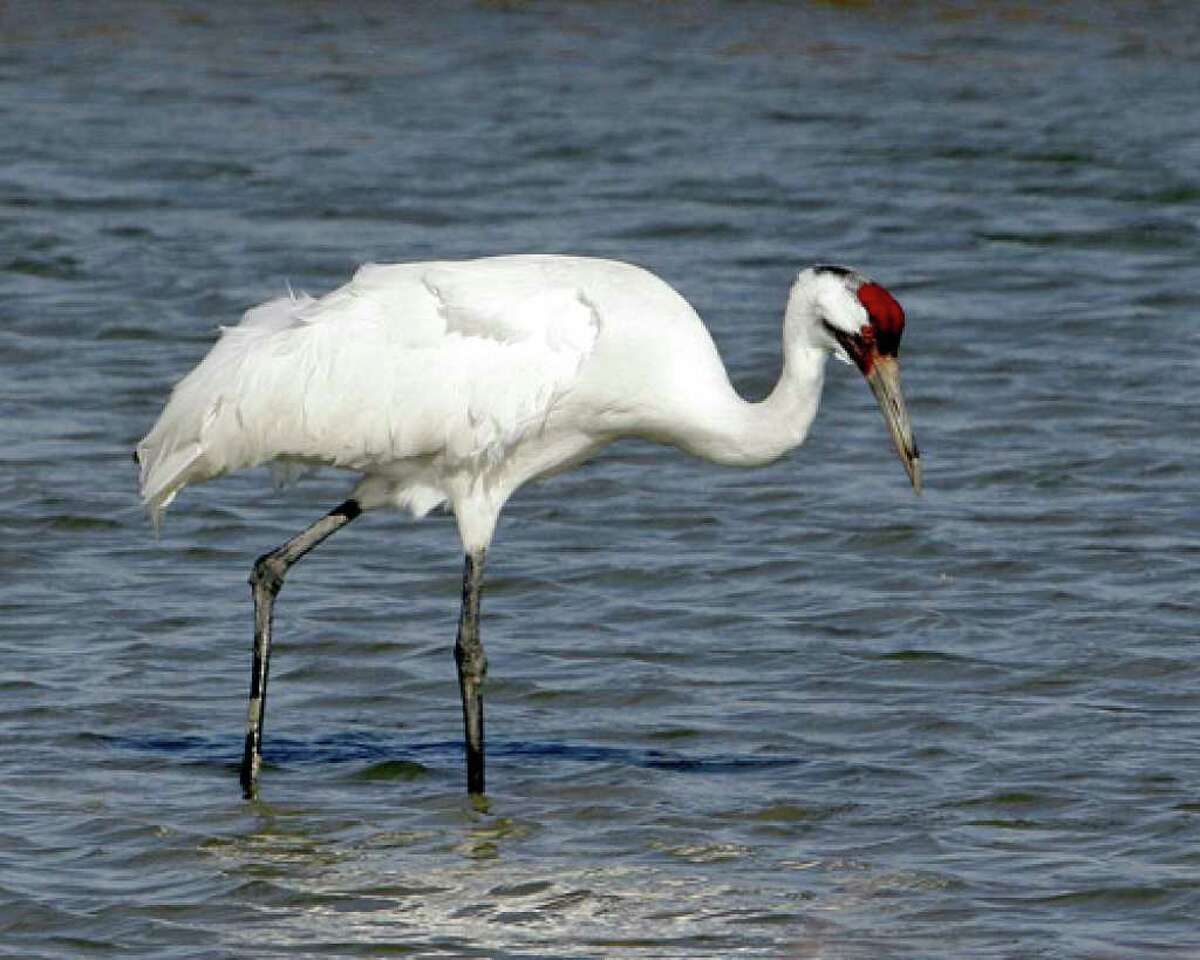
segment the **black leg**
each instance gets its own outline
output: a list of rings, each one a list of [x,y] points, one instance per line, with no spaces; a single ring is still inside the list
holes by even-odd
[[[265,709],[274,601],[282,586],[285,575],[290,567],[333,533],[358,516],[362,509],[356,500],[348,499],[295,537],[276,549],[258,558],[249,579],[254,603],[254,649],[245,745],[240,774],[244,797],[251,799],[257,795],[257,784],[261,761],[262,726]]]
[[[455,652],[462,700],[465,735],[468,794],[483,795],[485,788],[485,748],[482,694],[481,690],[487,667],[486,658],[479,634],[480,598],[486,550],[480,549],[465,556],[461,610]]]

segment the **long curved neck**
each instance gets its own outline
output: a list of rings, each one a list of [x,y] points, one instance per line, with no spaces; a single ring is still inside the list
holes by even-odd
[[[703,413],[703,423],[679,444],[685,449],[716,463],[738,466],[756,466],[774,461],[803,442],[816,415],[822,390],[827,352],[813,347],[795,346],[785,350],[782,374],[772,392],[761,402],[749,402],[740,397],[730,384],[727,395],[711,398]]]

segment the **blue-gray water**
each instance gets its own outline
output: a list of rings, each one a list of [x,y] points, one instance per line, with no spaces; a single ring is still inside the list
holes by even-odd
[[[1200,286],[1200,17],[1182,0],[1155,4],[325,4],[3,4],[0,25],[0,954],[24,958],[427,957],[1180,958],[1200,956],[1200,709],[1196,291]],[[814,260],[855,263],[892,288],[907,308],[906,383],[927,473],[926,495],[913,498],[861,377],[835,364],[811,439],[787,460],[757,472],[724,471],[645,444],[618,444],[590,466],[518,494],[500,524],[485,599],[491,806],[475,811],[463,796],[459,704],[451,655],[462,561],[451,521],[369,514],[295,569],[280,599],[261,803],[242,802],[236,780],[250,661],[249,563],[345,496],[348,478],[326,473],[278,493],[260,471],[185,492],[156,542],[136,503],[130,452],[175,381],[244,308],[293,286],[319,293],[343,281],[357,263],[519,251],[588,252],[638,261],[672,281],[708,319],[738,386],[761,396],[777,373],[779,316],[793,272]]]

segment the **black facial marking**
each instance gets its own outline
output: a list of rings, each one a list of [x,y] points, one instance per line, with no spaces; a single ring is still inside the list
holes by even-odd
[[[849,357],[864,375],[870,374],[873,364],[872,350],[874,346],[873,335],[869,339],[867,335],[872,329],[868,326],[858,334],[851,334],[844,331],[823,320],[823,326],[838,342]]]
[[[829,273],[844,278],[854,275],[855,271],[842,266],[826,264],[819,264],[812,267],[816,273]]]

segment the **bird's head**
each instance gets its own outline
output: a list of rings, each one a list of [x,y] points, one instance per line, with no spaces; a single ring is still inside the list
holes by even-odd
[[[800,273],[791,291],[785,319],[786,336],[788,340],[831,352],[845,362],[855,364],[866,379],[878,402],[899,456],[916,492],[921,490],[921,473],[919,455],[901,388],[898,354],[905,321],[903,309],[889,291],[855,270],[839,266],[821,265],[808,268]]]

